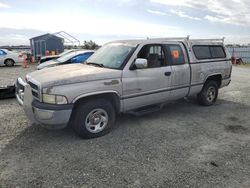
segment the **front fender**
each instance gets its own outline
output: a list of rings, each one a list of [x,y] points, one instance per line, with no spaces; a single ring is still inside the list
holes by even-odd
[[[87,97],[98,95],[105,94],[116,94],[120,99],[120,96],[118,92],[113,90],[109,90],[105,91],[101,91],[88,93],[80,95],[73,99],[72,103],[74,103],[80,99]]]

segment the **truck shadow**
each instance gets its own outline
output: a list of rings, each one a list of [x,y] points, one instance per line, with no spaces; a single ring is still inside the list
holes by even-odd
[[[174,121],[178,122],[179,120],[184,121],[190,119],[196,121],[210,121],[210,118],[214,116],[223,118],[233,123],[228,127],[224,127],[228,131],[233,130],[234,132],[243,131],[231,126],[245,120],[237,119],[235,123],[235,117],[248,117],[246,113],[250,110],[249,106],[224,100],[218,100],[216,105],[208,107],[203,107],[198,105],[195,100],[181,100],[167,104],[162,110],[142,116],[136,116],[128,114],[118,115],[116,124],[113,130],[107,135],[103,137],[89,140],[84,140],[78,137],[70,126],[62,130],[56,130],[54,131],[48,130],[36,125],[31,125],[23,131],[6,146],[1,152],[19,150],[23,151],[27,150],[31,151],[43,148],[53,148],[53,150],[59,150],[63,147],[69,148],[80,144],[83,147],[89,147],[89,144],[93,144],[99,146],[107,144],[110,148],[109,144],[113,145],[114,141],[119,142],[120,139],[128,140],[133,135],[133,131],[141,132],[148,131],[148,125],[157,124],[155,125],[161,124],[164,126],[171,126]],[[197,116],[200,120],[195,120]]]

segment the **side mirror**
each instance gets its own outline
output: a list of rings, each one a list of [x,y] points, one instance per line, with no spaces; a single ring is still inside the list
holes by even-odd
[[[136,59],[134,64],[137,69],[144,69],[148,67],[148,63],[147,59],[139,58]]]

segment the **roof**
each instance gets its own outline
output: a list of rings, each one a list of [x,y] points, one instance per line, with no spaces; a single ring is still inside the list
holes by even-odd
[[[63,38],[59,37],[49,33],[42,35],[31,38],[30,40],[40,39],[41,40],[46,40],[50,38],[57,38],[63,40]]]
[[[143,44],[154,43],[171,42],[183,42],[191,44],[224,44],[224,39],[226,38],[214,39],[191,39],[188,37],[182,37],[178,38],[156,38],[148,39],[130,40],[120,40],[112,42],[110,43],[125,43],[134,45]]]

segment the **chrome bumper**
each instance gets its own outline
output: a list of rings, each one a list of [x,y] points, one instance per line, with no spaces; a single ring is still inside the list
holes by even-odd
[[[30,85],[22,80],[21,78],[18,78],[16,84],[16,98],[18,102],[23,108],[26,115],[30,120],[32,124],[38,124],[38,123],[35,118],[33,113],[32,104],[33,98]]]
[[[25,82],[20,78],[18,78],[16,84],[16,97],[18,102],[23,108],[25,113],[30,120],[32,124],[38,124],[48,129],[61,129],[66,127],[70,119],[71,114],[73,107],[73,105],[67,105],[63,106],[55,105],[44,104],[39,102],[39,101],[34,100],[33,96],[32,95],[32,91],[30,85]]]

